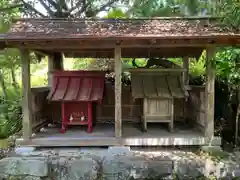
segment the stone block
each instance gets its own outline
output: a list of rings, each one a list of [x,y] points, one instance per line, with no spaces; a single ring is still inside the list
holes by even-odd
[[[133,155],[133,154],[130,149],[130,147],[120,146],[112,146],[114,147],[109,147],[108,150],[108,154],[110,155],[114,155],[112,156],[116,155],[120,156],[127,155],[125,156]]]
[[[202,145],[201,150],[209,153],[213,152],[222,151],[222,148],[219,146],[203,146]]]
[[[235,169],[237,170],[233,170],[232,175],[234,177],[240,177],[240,169]]]
[[[69,163],[69,167],[68,172],[69,178],[72,180],[80,179],[91,180],[96,180],[98,176],[98,172],[100,168],[100,167],[97,162],[90,158],[85,158],[81,159],[75,160]]]
[[[32,176],[25,176],[27,177],[23,178],[23,180],[41,180],[41,178],[40,177]]]
[[[107,156],[103,161],[102,166],[102,170],[104,179],[109,180],[115,180],[121,178],[125,180],[130,180],[131,178],[138,179],[142,179],[148,177],[163,177],[171,175],[173,170],[172,163],[172,161],[158,161],[146,159],[145,157],[141,156]]]
[[[98,175],[98,172],[100,168],[99,164],[97,162],[90,158],[76,158],[76,159],[64,157],[60,157],[59,159],[56,159],[52,161],[52,167],[53,171],[52,174],[56,179],[57,180],[75,180],[80,179],[89,180],[93,180],[97,179]]]
[[[48,164],[45,158],[36,158],[30,157],[32,158],[13,157],[9,157],[1,160],[0,161],[0,173],[3,173],[11,175],[26,175],[42,177],[46,177],[48,174]]]

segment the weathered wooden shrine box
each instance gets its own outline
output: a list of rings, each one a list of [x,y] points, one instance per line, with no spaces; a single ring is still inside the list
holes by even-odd
[[[94,102],[101,103],[103,95],[105,72],[99,71],[58,71],[53,73],[53,85],[49,94],[47,98],[51,101],[56,101],[61,103],[62,121],[62,125],[61,132],[64,133],[68,125],[88,125],[88,133],[92,132],[92,127],[93,117],[92,106]]]
[[[143,98],[143,112],[142,119],[144,132],[147,130],[147,123],[150,122],[169,123],[169,130],[173,132],[174,120],[174,98],[184,98],[186,94],[185,94],[182,81],[182,72],[170,71],[172,70],[162,72],[149,70],[149,72],[146,68],[146,71],[135,71],[133,70],[131,75],[132,79],[132,94],[133,98]]]

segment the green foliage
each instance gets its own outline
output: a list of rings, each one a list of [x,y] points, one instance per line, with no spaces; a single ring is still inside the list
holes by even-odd
[[[130,7],[130,11],[128,12],[131,12],[132,16],[139,17],[139,16],[144,17],[158,17],[163,16],[167,17],[172,16],[185,16],[187,15],[194,16],[198,14],[201,8],[205,8],[206,4],[206,3],[201,2],[198,0],[170,0],[166,1],[162,0],[147,0],[139,1],[135,0],[134,2],[133,0],[133,6]]]
[[[75,70],[79,70],[88,69],[90,64],[96,63],[95,62],[96,60],[92,58],[74,58],[73,61],[73,69]]]
[[[1,100],[0,98],[0,139],[2,139],[6,138],[15,133],[21,130],[21,126],[22,126],[21,122],[22,118],[22,112],[20,104],[20,98],[18,94],[17,95],[13,89],[8,89],[9,99],[7,100],[2,98]]]
[[[124,69],[129,68],[136,68],[132,66],[132,59],[126,59],[124,60],[123,58],[123,67]],[[136,64],[140,67],[144,67],[147,63],[148,62],[144,59],[146,58],[137,58],[135,62],[136,62]]]
[[[240,1],[238,0],[229,0],[225,2],[222,7],[222,11],[220,13],[221,16],[224,17],[223,22],[225,24],[229,27],[235,29],[235,30],[239,30],[240,26]]]
[[[205,56],[203,55],[199,60],[193,59],[190,60],[190,66],[189,64],[190,68],[189,66],[190,70],[188,71],[190,71],[190,75],[193,77],[201,77],[199,76],[203,77],[205,73]]]
[[[240,86],[240,69],[239,71],[240,65],[240,49],[238,48],[221,48],[216,55],[215,59],[216,61],[217,77],[221,80],[225,82],[233,88],[239,88]]]
[[[171,4],[170,2],[166,2],[162,0],[144,0],[142,1],[134,1],[133,5],[130,8],[129,12],[132,16],[137,17],[151,17],[170,16],[179,16],[180,14],[179,10],[174,9],[174,5],[176,4]]]
[[[125,12],[124,13],[122,9],[118,8],[114,8],[112,9],[111,9],[105,17],[106,18],[127,18],[128,17],[126,13]]]
[[[200,2],[195,0],[185,0],[185,3],[184,3],[187,8],[190,15],[194,15],[198,14],[199,10],[199,8]]]

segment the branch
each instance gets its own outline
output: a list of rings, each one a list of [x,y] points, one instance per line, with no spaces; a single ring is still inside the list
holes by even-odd
[[[78,8],[83,2],[84,1],[86,0],[79,0],[76,4],[76,5],[72,7],[69,11],[69,14]],[[82,11],[83,7],[82,7],[80,11]],[[90,1],[86,4],[90,4],[88,3],[92,1]],[[84,9],[83,12],[85,11]],[[86,5],[85,4],[85,6],[86,6]],[[86,8],[85,7],[85,9],[86,9]]]
[[[46,16],[34,8],[31,4],[28,3],[23,0],[20,1],[23,3],[24,7],[29,9],[30,10],[34,12],[42,17],[44,17]]]
[[[79,15],[86,11],[89,6],[90,6],[92,2],[91,1],[87,1],[89,2],[84,4],[84,5],[78,13]]]
[[[68,11],[68,7],[65,0],[59,0],[59,7],[65,9],[66,11]],[[48,0],[49,1],[49,0]],[[50,1],[51,1],[51,0]]]
[[[52,0],[47,0],[49,4],[51,4],[56,10],[58,6],[57,3]]]
[[[49,8],[43,0],[39,0],[39,1],[43,7],[47,10],[48,14],[53,17],[54,16],[54,12],[50,9],[50,6]]]
[[[94,16],[98,13],[102,11],[106,8],[110,6],[116,2],[118,1],[116,0],[113,0],[109,1],[109,2],[102,6],[98,9],[92,11],[93,13],[92,17],[93,16]],[[74,14],[77,15],[75,14],[80,14],[86,11],[86,9],[90,6],[91,2],[92,1],[88,1],[88,3],[84,5],[81,9],[81,10]],[[76,5],[73,9],[72,7],[73,10],[77,9]],[[77,3],[80,4],[80,3],[81,2]]]

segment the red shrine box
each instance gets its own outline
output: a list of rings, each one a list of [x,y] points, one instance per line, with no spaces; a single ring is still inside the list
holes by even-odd
[[[92,108],[92,104],[96,102],[101,103],[103,96],[105,72],[101,71],[57,71],[53,73],[53,84],[50,92],[48,96],[49,100],[61,103],[62,119],[62,125],[61,132],[64,133],[69,125],[88,125],[88,133],[92,132],[93,117]]]

